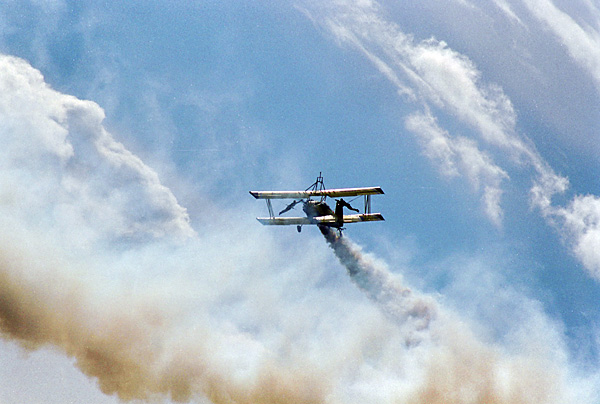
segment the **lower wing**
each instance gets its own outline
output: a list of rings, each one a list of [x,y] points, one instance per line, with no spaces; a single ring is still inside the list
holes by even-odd
[[[303,225],[320,224],[325,225],[337,223],[335,216],[331,215],[324,216],[320,216],[311,218],[305,217],[263,217],[256,218],[262,225]],[[343,215],[343,223],[353,223],[369,221],[380,221],[384,220],[383,216],[379,213],[371,213],[367,214],[363,214]]]
[[[382,215],[383,214],[377,213],[370,213],[366,214],[362,214],[344,215],[343,218],[344,218],[343,222],[346,223],[353,223],[369,221],[381,221],[385,220]]]
[[[264,218],[258,217],[257,219],[261,224],[266,225],[303,225],[318,224],[335,223],[335,217],[331,215],[321,216],[312,218],[304,217],[270,217]]]

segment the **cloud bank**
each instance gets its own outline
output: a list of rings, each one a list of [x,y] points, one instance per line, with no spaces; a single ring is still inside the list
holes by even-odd
[[[97,241],[100,236],[106,241],[123,240],[145,240],[172,234],[187,238],[193,234],[186,210],[178,204],[171,191],[161,184],[156,173],[112,137],[103,127],[104,111],[96,104],[56,92],[45,83],[41,74],[24,61],[13,57],[2,56],[0,63],[0,86],[3,96],[0,100],[4,146],[0,152],[1,168],[12,175],[4,175],[0,198],[5,206],[9,206],[31,221],[43,222],[47,217],[31,217],[32,212],[42,211],[44,216],[49,213],[52,220],[48,225],[89,230],[91,233],[78,235],[81,243]]]

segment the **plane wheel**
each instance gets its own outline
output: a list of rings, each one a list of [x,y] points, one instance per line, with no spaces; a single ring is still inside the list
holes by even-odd
[[[300,233],[302,229],[303,228],[299,225],[298,224],[297,229],[298,233]]]

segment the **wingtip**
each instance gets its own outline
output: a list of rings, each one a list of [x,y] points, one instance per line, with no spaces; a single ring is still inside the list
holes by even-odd
[[[256,191],[249,191],[250,194],[256,199],[258,199],[258,192]]]

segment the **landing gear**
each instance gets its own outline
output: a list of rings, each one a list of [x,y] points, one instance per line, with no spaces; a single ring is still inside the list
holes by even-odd
[[[300,233],[302,229],[302,226],[300,225],[298,225],[297,228],[298,233]]]

